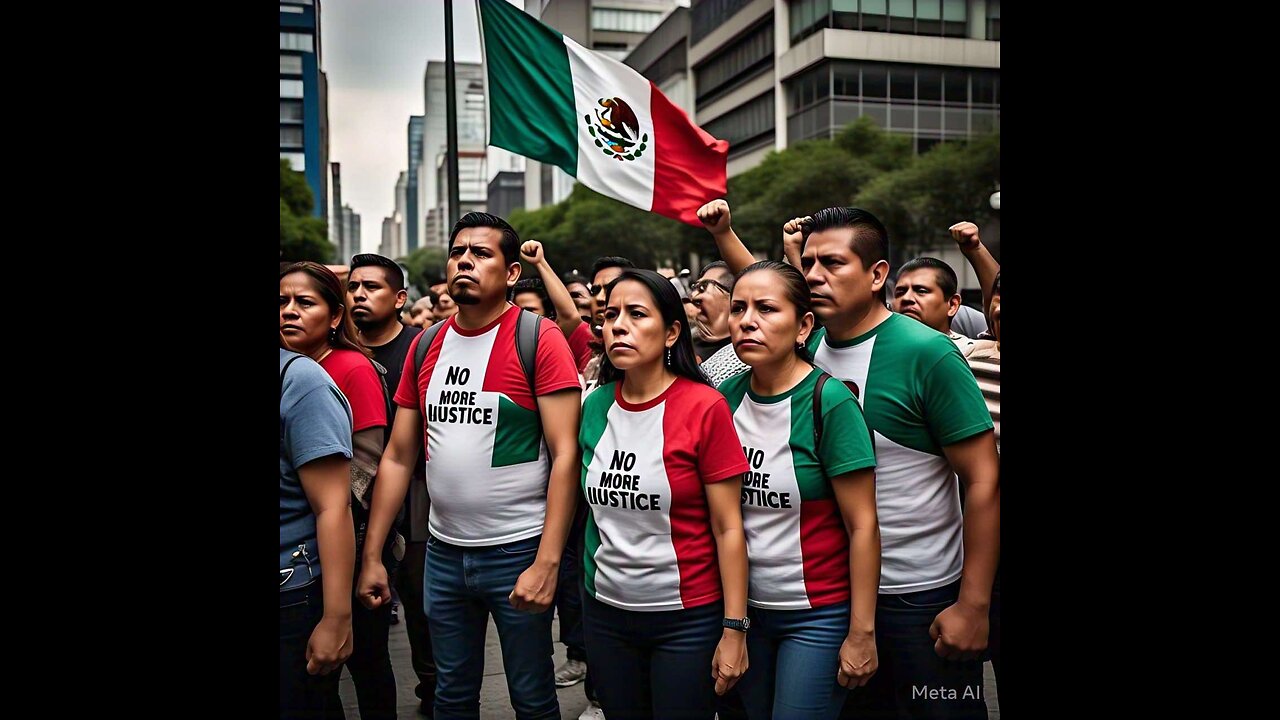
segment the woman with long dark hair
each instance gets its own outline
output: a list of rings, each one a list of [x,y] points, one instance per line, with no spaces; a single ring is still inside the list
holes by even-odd
[[[753,666],[739,684],[749,720],[837,718],[849,688],[864,685],[878,668],[874,628],[880,564],[880,546],[876,512],[875,459],[870,433],[852,391],[812,365],[804,344],[815,326],[807,282],[794,267],[775,261],[761,261],[744,268],[734,284],[730,308],[730,333],[737,356],[752,369],[725,380],[718,388],[728,401],[750,465],[742,493],[742,512],[750,562],[748,643]]]
[[[369,351],[360,341],[347,307],[342,283],[330,269],[316,262],[302,261],[282,267],[280,271],[280,346],[305,355],[320,363],[349,402],[352,411],[353,451],[350,470],[353,499],[351,507],[356,537],[356,578],[368,519],[368,504],[372,497],[371,487],[384,448],[384,428],[387,423],[387,406],[382,383]],[[355,684],[362,718],[394,718],[396,713],[396,688],[388,647],[391,608],[389,604],[372,611],[357,601],[352,603],[354,649],[346,664]]]
[[[667,279],[650,270],[626,269],[608,286],[602,335],[605,348],[597,389],[585,400],[580,438],[583,455],[583,486],[589,509],[584,558],[584,619],[587,650],[604,715],[612,720],[667,718],[710,720],[716,714],[715,696],[726,692],[747,669],[746,620],[747,560],[740,513],[741,475],[748,467],[726,402],[698,370],[687,321],[678,294]]]

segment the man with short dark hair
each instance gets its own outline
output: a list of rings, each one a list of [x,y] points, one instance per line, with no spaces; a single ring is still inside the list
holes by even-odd
[[[606,298],[606,286],[620,275],[622,270],[635,267],[634,263],[627,258],[614,256],[603,256],[596,259],[592,269],[592,284],[589,289],[594,301],[594,314],[592,324],[596,327],[603,327]]]
[[[999,551],[999,471],[992,419],[968,365],[950,340],[916,321],[887,310],[885,297],[889,271],[887,230],[876,216],[859,208],[837,207],[787,221],[783,229],[787,260],[805,274],[815,314],[824,324],[807,343],[818,367],[847,384],[858,399],[875,440],[877,505],[882,552],[880,587],[875,618],[851,617],[849,634],[874,635],[877,653],[838,668],[844,675],[869,663],[877,670],[863,689],[850,694],[841,717],[954,718],[984,720],[988,714],[980,692],[983,680],[980,656],[987,646],[992,587]],[[752,262],[750,253],[730,228],[711,223],[720,254],[738,271]],[[966,494],[962,509],[956,478]]]
[[[511,294],[511,302],[516,306],[543,317],[547,317],[554,320],[557,316],[552,306],[542,281],[536,278],[522,278],[513,286]]]
[[[963,356],[968,357],[977,349],[995,345],[991,341],[977,340],[965,336],[952,330],[952,322],[962,305],[962,300],[958,290],[958,279],[956,273],[947,263],[933,257],[918,257],[906,263],[900,268],[893,293],[893,311],[913,318],[949,337],[956,345]]]
[[[386,369],[386,382],[390,393],[398,386],[410,344],[421,331],[420,327],[404,325],[398,321],[398,311],[407,301],[403,269],[389,258],[371,253],[352,256],[347,287],[347,300],[362,341],[372,352],[375,360]],[[430,502],[422,470],[424,461],[419,460],[412,476],[402,522],[397,523],[404,535],[405,547],[403,558],[393,573],[397,592],[406,600],[404,607],[413,668],[418,680],[415,689],[422,710],[429,715],[433,704],[436,672],[431,650],[428,621],[423,608],[423,564],[426,552],[427,520]],[[393,619],[393,605],[370,610],[358,603],[353,610],[356,619],[371,615],[379,618],[378,635],[379,650],[386,651],[389,627]],[[391,439],[395,421],[395,414],[388,417],[386,439]],[[394,677],[390,705],[395,706]],[[384,548],[384,564],[395,560],[386,557]]]
[[[825,324],[809,343],[819,367],[850,385],[861,404],[877,450],[877,506],[882,546],[882,568],[876,618],[853,618],[849,632],[875,632],[880,670],[860,692],[849,695],[844,716],[897,712],[899,717],[984,719],[987,713],[981,694],[963,691],[982,685],[981,653],[986,650],[992,586],[999,550],[999,476],[993,424],[978,386],[962,356],[949,339],[902,315],[891,313],[884,304],[888,274],[888,233],[877,217],[862,209],[837,206],[786,223],[784,234],[801,234],[801,265],[810,289],[814,312]],[[939,690],[942,695],[918,694],[920,686]],[[956,479],[966,492],[962,510]]]
[[[416,348],[427,332],[415,338],[394,400],[399,406],[394,432],[380,465],[358,593],[361,602],[373,608],[391,600],[378,542],[385,535],[405,494],[413,464],[426,443],[426,474],[431,492],[425,596],[438,675],[434,710],[436,718],[476,718],[484,671],[483,649],[488,617],[492,615],[499,632],[508,687],[517,718],[551,720],[560,718],[553,674],[550,606],[578,492],[578,430],[580,394],[577,372],[562,332],[549,319],[536,319],[537,342],[531,377],[525,373],[517,348],[517,325],[529,319],[505,299],[520,275],[518,234],[504,219],[472,211],[458,220],[449,236],[448,291],[460,309],[435,332],[418,367]]]

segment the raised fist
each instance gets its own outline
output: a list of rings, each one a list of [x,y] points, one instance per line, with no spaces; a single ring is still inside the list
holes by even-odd
[[[697,215],[708,231],[715,235],[722,233],[730,229],[731,225],[731,215],[728,203],[723,199],[716,199],[704,205],[697,211]]]
[[[536,266],[541,264],[544,260],[544,256],[542,244],[538,241],[534,240],[528,240],[522,244],[520,250],[521,258],[527,262]]]
[[[968,221],[962,221],[955,224],[948,229],[952,237],[957,243],[961,250],[965,250],[977,248],[981,244],[979,233],[979,229],[977,225]]]

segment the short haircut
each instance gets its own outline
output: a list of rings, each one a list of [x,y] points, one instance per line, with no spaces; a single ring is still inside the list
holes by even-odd
[[[396,262],[384,256],[372,253],[356,254],[351,258],[350,271],[362,267],[375,266],[384,268],[387,284],[392,290],[397,292],[405,289],[404,271]]]
[[[553,309],[544,285],[540,278],[525,278],[517,281],[511,289],[510,296],[510,300],[514,301],[517,295],[524,293],[534,293],[538,296],[544,312],[544,316],[554,317]]]
[[[851,249],[859,258],[866,271],[880,261],[889,262],[889,234],[882,222],[869,211],[853,207],[831,207],[819,211],[813,214],[810,220],[802,225],[803,236],[806,243],[811,233],[848,227],[854,230]],[[876,295],[881,301],[885,299],[887,282]]]
[[[937,283],[945,299],[950,300],[958,291],[958,278],[956,272],[946,263],[938,259],[930,257],[918,257],[906,263],[899,269],[898,278],[907,273],[922,269],[930,269],[935,271]]]
[[[605,256],[599,258],[594,262],[591,273],[591,278],[593,281],[600,271],[608,268],[615,267],[626,269],[635,267],[634,263],[627,258],[615,256]]]
[[[717,260],[704,265],[698,275],[698,277],[703,277],[707,273],[718,269],[729,276],[729,281],[728,285],[732,287],[734,279],[734,275],[724,260]]]
[[[448,247],[451,250],[457,235],[464,229],[482,227],[492,228],[501,231],[500,246],[506,265],[520,261],[519,255],[520,239],[514,228],[506,221],[500,217],[488,213],[476,212],[469,212],[457,221],[451,230]]]

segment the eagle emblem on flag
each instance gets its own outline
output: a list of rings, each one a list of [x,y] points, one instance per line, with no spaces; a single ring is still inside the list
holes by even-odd
[[[633,160],[641,156],[647,148],[648,134],[642,132],[635,114],[631,107],[621,98],[598,98],[599,108],[594,108],[594,114],[584,114],[584,120],[596,146],[606,154],[620,161]]]

